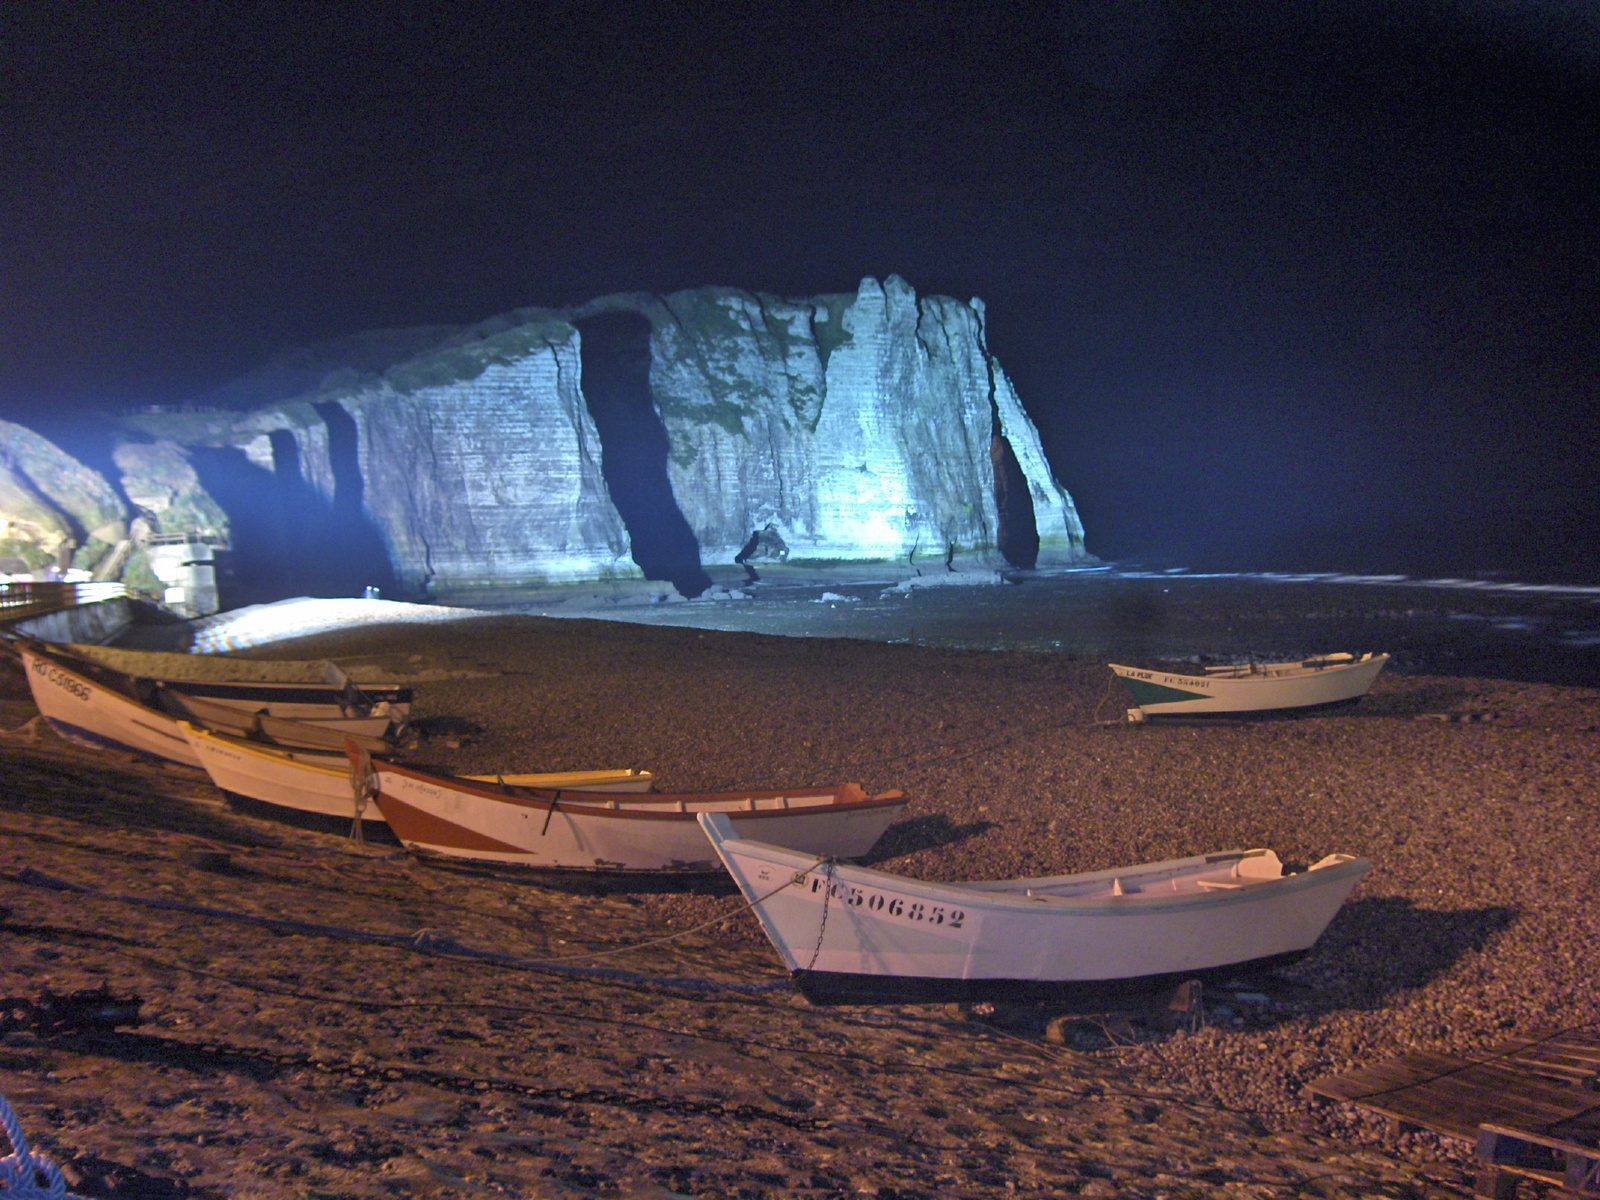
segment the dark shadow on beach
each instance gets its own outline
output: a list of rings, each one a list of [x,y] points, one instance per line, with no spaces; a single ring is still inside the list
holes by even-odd
[[[993,822],[981,821],[958,825],[952,822],[946,814],[938,813],[920,816],[897,822],[889,827],[867,855],[858,860],[864,865],[872,865],[922,850],[952,845],[982,834],[993,827]]]
[[[425,741],[432,738],[465,737],[473,737],[483,734],[483,726],[476,722],[448,715],[413,719],[408,728],[421,739]]]
[[[432,870],[443,873],[523,885],[574,896],[645,895],[689,895],[722,896],[737,893],[737,886],[719,863],[715,870],[674,872],[633,872],[532,867],[520,864],[454,859],[424,852],[413,854],[414,860]]]
[[[350,837],[352,833],[353,818],[300,811],[258,800],[231,792],[223,792],[229,807],[242,815],[281,826],[286,830],[301,830]],[[374,806],[367,809],[362,829],[362,839],[369,844],[397,847],[401,844]]]
[[[76,821],[103,829],[160,831],[204,838],[241,846],[274,845],[244,825],[229,820],[227,816],[186,800],[160,794],[146,777],[111,766],[93,766],[81,761],[64,761],[38,756],[14,756],[7,758],[7,782],[0,811],[22,812]],[[198,775],[179,766],[172,766],[173,774]]]
[[[1479,951],[1514,923],[1519,914],[1515,907],[1501,905],[1453,910],[1420,908],[1405,897],[1364,898],[1346,904],[1302,962],[1275,974],[1287,983],[1309,989],[1306,1005],[1314,1011],[1329,1011],[1336,1008],[1376,1008],[1396,992],[1422,987],[1453,967],[1465,955]]]
[[[1481,694],[1482,689],[1471,682],[1443,679],[1399,692],[1382,692],[1365,696],[1350,714],[1363,717],[1410,718],[1458,712],[1471,705]]]

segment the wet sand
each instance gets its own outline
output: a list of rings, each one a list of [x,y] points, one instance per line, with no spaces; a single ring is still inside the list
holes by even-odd
[[[412,630],[391,626],[276,645],[272,657],[316,659],[416,681],[417,759],[472,772],[648,766],[670,790],[848,780],[907,790],[914,803],[870,858],[891,871],[949,880],[1091,869],[1258,844],[1302,864],[1337,850],[1369,856],[1375,865],[1312,954],[1291,969],[1207,988],[1204,1019],[1193,1031],[1125,1012],[1068,1016],[1052,1005],[812,1007],[789,992],[775,955],[728,886],[564,881],[417,862],[396,849],[237,813],[197,770],[70,747],[49,733],[1,741],[0,895],[5,996],[108,985],[143,998],[145,1025],[107,1038],[52,1040],[15,1032],[0,1040],[0,1085],[36,1146],[69,1163],[85,1193],[261,1197],[429,1195],[591,1196],[1460,1195],[1470,1191],[1470,1147],[1419,1133],[1394,1139],[1379,1122],[1303,1094],[1309,1079],[1414,1048],[1468,1054],[1516,1032],[1600,1021],[1593,979],[1600,690],[1463,678],[1385,675],[1358,708],[1315,718],[1205,727],[1098,725],[1125,705],[1098,660],[505,616]],[[530,960],[591,954],[694,930],[643,951],[580,961],[613,974],[580,978],[451,955],[451,943]],[[16,729],[34,713],[19,669],[0,658],[0,728]],[[323,930],[269,928],[247,917],[313,921]],[[95,892],[55,890],[30,870]]]

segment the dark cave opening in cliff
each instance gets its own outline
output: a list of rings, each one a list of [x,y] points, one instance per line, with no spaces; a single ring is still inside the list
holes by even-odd
[[[395,579],[390,555],[379,529],[365,511],[363,477],[358,454],[359,431],[353,418],[340,404],[331,402],[313,405],[327,431],[330,467],[334,485],[331,507],[334,525],[324,547],[329,553],[328,568],[341,587],[339,594],[360,595],[369,585],[387,593],[393,590]]]
[[[1019,569],[1033,569],[1037,562],[1040,545],[1035,512],[1028,481],[1007,438],[996,431],[991,442],[995,498],[998,521],[996,540],[997,547],[1007,562]]]
[[[236,448],[193,448],[189,455],[203,488],[230,516],[230,549],[219,560],[218,594],[224,609],[300,596],[359,596],[367,586],[393,586],[392,569],[378,533],[360,509],[359,473],[353,504],[349,496],[347,471],[353,470],[355,428],[352,423],[337,435],[329,422],[330,448],[341,447],[334,455],[335,496],[332,504],[305,480],[298,446],[292,433],[282,430],[270,434],[274,469],[259,467]]]
[[[630,535],[632,558],[648,579],[669,581],[684,597],[698,596],[713,583],[701,564],[699,544],[676,500],[667,471],[669,441],[650,393],[650,323],[636,313],[606,313],[578,321],[583,394],[601,440],[601,471],[612,500]]]

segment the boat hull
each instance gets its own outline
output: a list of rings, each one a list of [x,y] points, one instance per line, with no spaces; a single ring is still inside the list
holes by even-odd
[[[97,749],[111,748],[149,754],[194,767],[201,765],[173,719],[78,672],[54,658],[21,645],[19,651],[35,702],[48,725],[66,740]]]
[[[1338,855],[1299,875],[1252,876],[1251,861],[1277,863],[1262,852],[1231,852],[1107,872],[996,884],[938,884],[811,858],[742,839],[718,815],[701,818],[706,834],[795,980],[822,995],[1016,994],[1031,989],[1120,984],[1194,974],[1307,951],[1324,930],[1368,866],[1366,860]]]
[[[1164,995],[1189,979],[1220,983],[1240,978],[1241,969],[1251,974],[1264,973],[1301,961],[1308,951],[1295,951],[1217,967],[1135,976],[1114,980],[1043,981],[1027,979],[985,978],[898,977],[796,969],[789,974],[796,990],[817,1004],[873,1004],[971,1002],[981,1001],[1050,1002],[1065,1011],[1099,1012],[1141,1004],[1158,995]]]
[[[452,857],[533,867],[611,872],[715,872],[719,860],[695,820],[698,812],[721,808],[742,828],[805,851],[851,857],[865,854],[904,809],[906,799],[898,793],[869,798],[856,787],[786,793],[736,793],[671,796],[610,797],[588,793],[513,796],[463,780],[450,780],[383,763],[372,764],[378,783],[377,803],[398,838],[410,848]]]
[[[343,740],[347,736],[365,744],[369,750],[382,751],[390,744],[384,740],[393,723],[385,716],[341,717],[336,708],[313,717],[290,718],[274,715],[265,707],[250,709],[203,700],[164,689],[159,694],[164,708],[171,714],[215,731],[239,737],[261,734],[282,745],[311,749],[319,748],[331,753],[342,753]]]
[[[223,791],[283,809],[347,820],[357,817],[358,801],[352,785],[350,764],[345,754],[271,747],[221,735],[185,721],[178,726],[215,785]],[[630,771],[597,771],[508,776],[507,781],[528,786],[581,784],[586,787],[643,790],[651,786],[650,774]],[[382,822],[382,813],[364,795],[360,815],[366,821]]]
[[[1372,655],[1347,663],[1279,675],[1198,676],[1109,664],[1140,711],[1148,717],[1259,714],[1314,709],[1355,702],[1365,695],[1387,662],[1389,655]]]
[[[273,806],[321,816],[355,819],[359,812],[345,755],[257,747],[238,739],[224,737],[188,722],[180,722],[178,726],[201,764],[219,789]],[[364,798],[359,815],[366,820],[382,820],[377,810]]]
[[[237,664],[225,656],[111,650],[105,647],[62,645],[57,654],[77,659],[96,669],[146,681],[174,695],[251,714],[264,711],[273,716],[296,721],[322,721],[363,714],[406,724],[414,694],[409,686],[378,684],[335,685],[321,678],[332,666],[326,662],[276,662],[269,660],[247,660]],[[197,661],[203,661],[207,671],[220,677],[205,679],[191,678]],[[222,678],[229,670],[249,674],[246,678]]]

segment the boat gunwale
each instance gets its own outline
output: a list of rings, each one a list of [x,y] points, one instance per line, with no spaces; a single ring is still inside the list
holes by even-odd
[[[692,804],[802,797],[832,796],[822,803],[771,809],[723,810],[719,814],[739,819],[794,816],[842,811],[859,812],[909,803],[904,793],[897,789],[856,799],[839,795],[852,784],[840,784],[829,787],[687,793],[614,793],[548,788],[515,788],[502,792],[493,785],[457,778],[446,778],[396,764],[374,760],[372,767],[382,793],[382,774],[388,772],[496,804],[545,812],[554,807],[563,812],[610,819],[693,821],[701,813]],[[683,811],[650,811],[681,802],[686,806]],[[409,800],[390,794],[390,798],[411,805]],[[621,808],[621,804],[649,806]]]
[[[1342,663],[1319,667],[1307,667],[1300,670],[1271,675],[1256,675],[1194,674],[1171,670],[1139,667],[1108,662],[1107,666],[1120,678],[1127,678],[1130,672],[1142,672],[1175,680],[1230,684],[1250,684],[1253,688],[1302,682],[1308,679],[1328,677],[1376,667],[1380,669],[1392,657],[1387,653],[1369,655],[1349,663]],[[1214,698],[1217,693],[1211,692],[1196,698]],[[1276,666],[1281,664],[1261,664],[1265,666]],[[1157,682],[1153,679],[1139,682]]]
[[[76,653],[72,644],[49,642],[30,637],[18,637],[19,646],[109,690],[144,703],[137,693],[141,682],[166,690],[220,703],[222,697],[208,694],[202,689],[230,688],[239,690],[239,699],[251,698],[242,693],[257,691],[274,694],[261,697],[261,703],[326,703],[329,708],[341,708],[337,698],[341,690],[328,685],[309,682],[173,680],[160,676],[130,672],[94,658]],[[407,713],[414,701],[413,690],[409,685],[379,685],[378,690],[396,694],[373,697],[374,703],[387,702],[392,706],[404,705]],[[293,691],[315,697],[301,700],[285,693]],[[363,694],[372,696],[362,687]]]
[[[187,727],[203,740],[276,764],[286,759],[296,768],[345,777],[350,774],[347,762],[337,766],[300,759],[296,755],[313,754],[325,757],[338,756],[343,757],[340,751],[323,752],[315,748],[266,745],[210,729],[196,722],[177,719],[179,727]]]
[[[348,756],[342,751],[325,752],[315,748],[289,747],[259,743],[179,719],[180,726],[187,725],[203,741],[242,753],[276,766],[281,765],[286,758],[294,768],[344,778],[349,778]],[[630,768],[611,771],[572,772],[578,774],[614,777],[618,779],[636,778],[649,773]],[[320,758],[337,759],[338,765],[302,759],[299,755],[314,755]],[[598,794],[609,796],[630,795],[634,793],[607,792]],[[470,776],[461,776],[474,782],[481,781]]]

